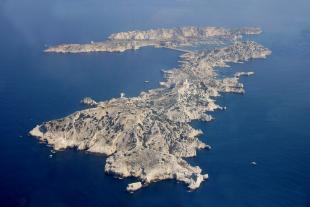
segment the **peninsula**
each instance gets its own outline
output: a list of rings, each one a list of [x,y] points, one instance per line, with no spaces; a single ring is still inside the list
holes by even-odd
[[[243,41],[243,36],[260,34],[261,30],[257,28],[228,29],[219,27],[183,27],[181,28],[123,32],[110,35],[106,41],[87,44],[64,44],[46,49],[45,52],[69,53],[92,52],[121,52],[131,49],[138,49],[145,46],[162,47],[183,51],[178,68],[164,71],[164,79],[160,87],[140,93],[137,97],[122,97],[100,102],[88,97],[80,101],[89,108],[74,113],[66,117],[42,123],[30,131],[31,135],[49,144],[56,150],[75,148],[106,155],[105,172],[122,178],[129,177],[135,177],[137,181],[126,186],[128,191],[134,191],[160,180],[175,179],[184,183],[191,190],[198,188],[202,182],[208,178],[208,174],[202,171],[200,167],[190,165],[185,159],[196,155],[197,150],[210,147],[198,138],[202,131],[191,126],[191,121],[196,120],[210,121],[214,118],[207,112],[224,109],[216,103],[216,98],[223,93],[244,93],[243,84],[239,82],[239,77],[252,75],[252,72],[239,72],[229,77],[218,76],[218,71],[228,67],[230,63],[238,63],[257,58],[264,58],[271,54],[270,50],[253,41]]]

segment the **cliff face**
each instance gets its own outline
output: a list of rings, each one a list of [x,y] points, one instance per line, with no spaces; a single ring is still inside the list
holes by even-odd
[[[130,184],[127,188],[130,192],[136,190],[153,182],[166,179],[174,179],[184,182],[191,190],[199,187],[202,181],[208,178],[208,174],[203,174],[199,166],[191,166],[183,158],[195,156],[198,149],[210,147],[197,138],[202,132],[189,126],[192,120],[199,120],[210,121],[212,117],[208,112],[223,108],[216,104],[214,98],[225,92],[244,93],[243,85],[239,81],[240,75],[249,75],[253,73],[238,73],[232,77],[219,78],[215,68],[223,67],[232,62],[246,61],[253,58],[264,58],[272,52],[253,41],[235,41],[230,45],[212,50],[184,53],[181,57],[181,64],[178,69],[173,69],[165,72],[165,81],[161,83],[162,87],[141,93],[138,97],[128,98],[123,97],[101,102],[96,102],[89,98],[85,99],[83,103],[91,103],[92,108],[76,112],[66,117],[56,120],[49,121],[35,127],[30,133],[51,145],[57,150],[74,147],[78,149],[108,155],[105,166],[105,171],[120,177],[127,177],[132,176],[137,178],[139,182]],[[176,39],[191,38],[191,44],[205,36],[216,36],[228,38],[232,38],[237,34],[252,34],[260,33],[259,29],[230,30],[219,28],[203,28],[188,27],[179,29],[168,29],[121,33],[114,34],[109,37],[110,44],[118,44],[120,39],[134,44],[139,41],[150,40],[171,41]],[[89,48],[88,52],[98,51],[93,48]]]

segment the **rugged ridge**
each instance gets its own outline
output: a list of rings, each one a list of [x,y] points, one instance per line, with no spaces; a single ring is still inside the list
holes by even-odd
[[[116,33],[109,36],[108,39],[102,42],[92,42],[88,44],[63,44],[53,47],[47,48],[44,52],[69,53],[92,52],[123,52],[127,50],[137,49],[148,46],[161,47],[165,47],[178,50],[182,50],[182,47],[190,46],[195,43],[214,44],[223,44],[223,42],[240,39],[242,35],[248,35],[259,34],[262,32],[260,28],[252,27],[237,29],[228,29],[220,27],[179,27],[181,28],[165,29],[155,29],[144,31],[133,31]]]
[[[210,147],[197,138],[202,132],[190,126],[190,121],[199,120],[209,121],[213,118],[208,112],[223,108],[215,103],[215,98],[222,93],[244,93],[243,84],[239,82],[239,77],[243,75],[252,75],[253,73],[240,72],[231,77],[220,78],[217,72],[221,67],[227,67],[229,63],[237,63],[256,58],[264,58],[272,52],[254,41],[241,41],[240,35],[249,34],[257,34],[262,31],[257,28],[234,29],[185,27],[178,29],[163,29],[112,34],[102,50],[95,45],[58,46],[48,49],[48,52],[79,52],[110,51],[123,51],[129,48],[145,45],[145,41],[152,41],[154,46],[161,46],[171,42],[176,45],[171,49],[180,48],[185,42],[190,46],[212,37],[219,42],[224,39],[229,40],[225,44],[219,43],[212,49],[203,49],[186,52],[182,55],[179,67],[164,72],[165,80],[160,83],[162,87],[143,92],[139,96],[129,98],[123,97],[101,102],[96,102],[89,98],[85,98],[82,102],[92,107],[72,114],[63,118],[42,123],[31,130],[30,134],[48,143],[57,150],[75,147],[80,150],[85,150],[91,152],[101,153],[107,156],[105,167],[105,172],[121,177],[135,177],[140,181],[128,185],[127,190],[134,191],[153,182],[168,179],[175,179],[184,183],[192,190],[198,188],[202,182],[208,178],[208,174],[202,173],[200,166],[191,166],[184,158],[195,156],[197,150]],[[123,47],[118,44],[124,41],[130,46]]]

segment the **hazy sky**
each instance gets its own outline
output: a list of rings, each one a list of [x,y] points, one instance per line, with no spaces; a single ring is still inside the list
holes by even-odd
[[[272,32],[292,32],[310,27],[310,0],[297,0],[293,1],[289,0],[176,0],[172,1],[164,0],[149,1],[145,0],[115,0],[111,1],[103,0],[69,0],[65,1],[59,0],[55,0],[51,1],[47,0],[0,0],[0,17],[1,25],[7,24],[22,36],[26,41],[35,42],[39,40],[44,41],[48,41],[52,35],[55,40],[59,35],[59,41],[70,39],[74,41],[99,40],[103,39],[111,32],[123,31],[135,29],[144,29],[156,27],[171,27],[187,25],[195,25],[226,26],[234,27],[241,26],[261,26],[265,31]]]

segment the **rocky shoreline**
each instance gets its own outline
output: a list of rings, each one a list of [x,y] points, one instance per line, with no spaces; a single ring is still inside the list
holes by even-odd
[[[107,156],[105,167],[105,172],[121,177],[136,177],[139,181],[128,185],[127,190],[132,192],[157,181],[169,179],[175,179],[186,184],[190,190],[197,189],[203,181],[208,178],[208,174],[202,172],[200,166],[191,166],[184,158],[196,156],[196,150],[210,147],[198,139],[202,132],[190,126],[190,121],[197,120],[210,121],[214,118],[207,112],[224,109],[215,103],[215,98],[224,93],[244,93],[243,84],[239,82],[239,77],[252,75],[252,72],[240,72],[231,77],[219,78],[215,68],[227,67],[229,63],[236,63],[258,58],[264,58],[271,54],[270,50],[253,41],[242,41],[242,36],[262,33],[259,28],[228,29],[213,27],[183,27],[183,28],[125,32],[113,34],[104,42],[81,45],[77,44],[61,45],[46,49],[46,52],[74,53],[79,52],[122,52],[129,49],[137,49],[145,46],[166,47],[173,49],[181,49],[185,46],[189,48],[195,44],[216,45],[213,49],[192,50],[181,55],[181,60],[178,68],[164,71],[164,80],[159,88],[143,92],[139,96],[130,98],[123,97],[101,102],[97,102],[88,97],[81,101],[92,108],[76,112],[63,118],[42,123],[31,130],[30,134],[51,145],[56,150],[75,147],[79,150],[101,153]]]
[[[252,27],[237,29],[228,29],[220,27],[180,27],[182,28],[164,29],[155,29],[143,31],[135,31],[115,33],[110,35],[107,40],[100,42],[92,42],[85,44],[62,44],[52,47],[46,49],[45,52],[62,53],[76,53],[99,52],[123,52],[127,50],[134,50],[148,46],[169,48],[185,52],[189,52],[191,50],[182,49],[182,47],[190,46],[197,43],[206,44],[220,45],[227,41],[238,40],[242,39],[242,35],[256,35],[262,32],[260,28]]]

